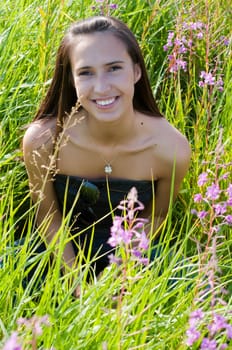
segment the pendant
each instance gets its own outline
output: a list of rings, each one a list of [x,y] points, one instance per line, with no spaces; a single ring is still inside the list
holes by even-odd
[[[104,168],[105,173],[107,174],[111,174],[112,172],[112,168],[110,164],[107,164]]]

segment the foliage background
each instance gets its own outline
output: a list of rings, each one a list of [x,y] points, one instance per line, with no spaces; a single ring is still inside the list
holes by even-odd
[[[44,288],[35,288],[38,278],[30,282],[26,289],[21,288],[25,275],[24,267],[31,252],[23,248],[16,268],[13,245],[15,240],[24,236],[28,240],[34,229],[33,224],[34,209],[30,205],[27,177],[22,159],[20,145],[26,125],[31,121],[47,88],[52,75],[57,48],[65,30],[72,22],[99,12],[100,2],[63,0],[21,0],[17,1],[5,0],[0,3],[0,180],[0,256],[4,263],[1,268],[0,305],[0,335],[4,340],[17,328],[16,320],[20,317],[49,314],[51,326],[45,329],[37,344],[38,348],[76,349],[188,349],[185,340],[186,323],[197,292],[195,286],[197,279],[180,277],[174,288],[170,288],[168,281],[175,273],[175,264],[182,255],[186,265],[192,264],[196,273],[200,257],[194,239],[204,240],[203,228],[190,211],[194,207],[193,195],[198,192],[197,179],[201,171],[215,170],[215,151],[221,128],[225,152],[220,160],[223,165],[231,162],[231,120],[232,108],[231,57],[230,44],[232,10],[227,0],[197,0],[117,1],[118,8],[110,13],[126,22],[135,34],[143,50],[151,82],[159,107],[169,121],[188,137],[193,151],[190,170],[183,183],[182,189],[163,232],[165,249],[152,270],[148,269],[138,271],[136,277],[128,271],[128,293],[119,305],[114,309],[114,296],[123,282],[113,267],[91,286],[83,285],[85,292],[80,299],[74,301],[66,282],[57,281],[59,266],[55,266],[49,273],[50,279]],[[169,53],[163,49],[170,30],[182,36],[184,22],[195,22],[200,21],[208,25],[202,39],[195,42],[195,51],[186,55],[187,69],[170,73]],[[231,229],[229,225],[224,231],[225,239],[218,252],[218,264],[223,272],[219,283],[231,291]],[[201,71],[211,71],[221,76],[224,82],[224,88],[221,92],[209,85],[203,88],[198,85]],[[173,259],[168,263],[168,248],[173,236],[178,243],[174,248]],[[30,348],[30,335],[27,330],[25,337],[25,348]],[[48,258],[48,254],[38,260],[42,269]],[[229,292],[226,309],[231,310],[231,297]],[[222,37],[229,39],[228,45],[224,45]],[[164,266],[164,271],[160,275],[160,265]],[[229,169],[231,183],[231,165]],[[105,6],[105,12],[110,10]]]

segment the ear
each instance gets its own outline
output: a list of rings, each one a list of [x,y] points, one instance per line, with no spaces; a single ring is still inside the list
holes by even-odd
[[[134,67],[134,84],[136,84],[140,79],[142,74],[140,65],[139,64],[135,64]]]

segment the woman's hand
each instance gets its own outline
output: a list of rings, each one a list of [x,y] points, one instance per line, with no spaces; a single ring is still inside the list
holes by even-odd
[[[77,299],[79,299],[81,294],[81,287],[79,284],[75,289],[73,293],[73,296]]]

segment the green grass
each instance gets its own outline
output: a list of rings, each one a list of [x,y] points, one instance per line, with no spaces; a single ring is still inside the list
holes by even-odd
[[[48,314],[52,326],[45,327],[42,335],[38,337],[37,349],[50,349],[53,345],[56,350],[83,349],[87,350],[122,349],[166,350],[188,349],[184,342],[189,314],[194,307],[194,299],[197,294],[198,266],[201,255],[194,240],[198,239],[202,244],[201,248],[204,253],[205,232],[190,210],[194,207],[193,195],[199,192],[197,185],[198,174],[207,169],[215,171],[215,152],[221,128],[225,151],[220,160],[224,164],[231,162],[231,117],[232,111],[231,46],[218,44],[222,35],[229,39],[231,24],[231,11],[226,1],[212,0],[207,8],[207,1],[142,1],[114,1],[120,6],[112,14],[124,20],[136,35],[143,50],[153,90],[161,110],[169,121],[188,137],[192,148],[192,160],[189,172],[184,180],[179,196],[171,211],[169,220],[163,228],[163,251],[152,266],[126,269],[126,277],[113,266],[105,271],[101,277],[90,285],[86,281],[87,265],[81,278],[83,292],[79,300],[74,300],[69,285],[69,276],[59,277],[60,259],[52,263],[49,259],[49,251],[38,256],[33,255],[34,246],[30,244],[30,238],[39,234],[34,225],[35,208],[31,205],[27,178],[20,147],[25,127],[32,119],[51,79],[56,51],[64,31],[72,21],[91,15],[94,1],[22,0],[17,1],[5,0],[0,5],[0,217],[0,337],[2,344],[17,327],[17,318]],[[175,74],[168,73],[167,53],[163,49],[169,31],[181,30],[177,25],[186,21],[201,21],[208,24],[208,30],[203,39],[195,41],[195,52],[188,56],[188,71]],[[231,228],[227,226],[223,233],[226,237],[218,247],[218,264],[222,271],[219,284],[232,292],[231,251]],[[212,70],[216,67],[224,81],[224,92],[198,87],[199,75],[202,70]],[[35,276],[24,289],[22,284],[27,275],[28,258],[38,267]],[[24,349],[35,349],[30,343],[31,335],[29,330],[20,329],[24,342]],[[49,265],[48,278],[44,286],[38,285],[39,277],[47,263]],[[25,236],[25,243],[19,253],[13,241]],[[231,294],[225,296],[228,305],[221,309],[224,313],[232,307]],[[177,276],[179,268],[184,270],[174,285],[170,285],[170,281]],[[65,223],[59,232],[64,238],[68,230]],[[170,246],[172,236],[176,241],[170,259]],[[207,309],[211,297],[210,293],[203,302]],[[226,169],[229,173],[227,184],[231,182],[231,165]],[[127,292],[121,300],[120,292],[123,285]],[[203,159],[209,163],[202,164]]]

